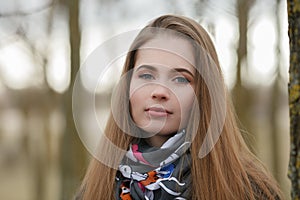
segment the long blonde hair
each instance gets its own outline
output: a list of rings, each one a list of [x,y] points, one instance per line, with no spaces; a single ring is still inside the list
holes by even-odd
[[[226,109],[225,114],[225,122],[221,133],[213,149],[204,157],[200,159],[198,155],[210,122],[211,114],[211,101],[208,88],[203,78],[199,75],[196,81],[195,93],[198,99],[200,113],[194,113],[198,114],[201,120],[197,118],[190,118],[188,132],[192,131],[195,136],[190,147],[191,156],[192,194],[192,199],[247,199],[251,200],[258,199],[282,199],[281,193],[276,183],[271,176],[253,154],[249,150],[242,138],[240,131],[236,123],[236,117],[230,101],[229,95],[225,92]],[[148,27],[169,29],[184,35],[194,41],[204,49],[207,55],[195,50],[194,54],[196,59],[196,68],[205,68],[214,67],[217,74],[209,75],[219,80],[226,91],[224,82],[218,59],[214,46],[207,32],[195,21],[185,17],[172,15],[165,15],[155,19],[141,31],[133,43],[127,55],[123,70],[123,74],[127,73],[133,68],[135,61],[138,48],[150,39],[154,37],[156,33],[148,34],[143,34],[144,30]],[[95,158],[93,158],[90,163],[89,167],[76,198],[87,200],[91,199],[96,200],[100,200],[115,199],[115,183],[116,169],[111,168],[102,163]],[[111,113],[104,132],[107,138],[115,145],[123,150],[127,150],[134,137],[127,134],[116,124],[116,119]],[[130,76],[122,85],[118,95],[121,97],[116,105],[122,111],[122,115],[118,116],[121,120],[123,125],[129,127],[131,123],[130,110],[128,105],[129,99],[128,89],[130,82]],[[108,155],[114,151],[104,142],[99,145],[100,151]],[[211,58],[214,64],[210,63]]]

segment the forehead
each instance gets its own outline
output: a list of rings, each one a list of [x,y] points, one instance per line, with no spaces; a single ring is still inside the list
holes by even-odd
[[[137,56],[135,66],[138,66],[142,64],[153,64],[162,65],[170,67],[187,67],[194,71],[195,60],[194,55],[193,48],[189,41],[185,39],[177,37],[170,37],[164,36],[166,37],[160,37],[152,39],[147,42],[139,48],[137,52]]]

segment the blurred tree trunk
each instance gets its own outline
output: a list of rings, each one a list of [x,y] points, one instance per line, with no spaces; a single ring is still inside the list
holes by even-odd
[[[62,150],[61,160],[62,174],[62,192],[61,199],[65,200],[70,199],[74,196],[76,190],[79,186],[80,182],[80,177],[82,176],[86,162],[86,154],[82,144],[78,135],[76,129],[73,118],[72,109],[72,91],[75,79],[80,66],[80,48],[81,34],[79,24],[79,10],[80,0],[67,0],[66,4],[68,9],[69,19],[70,45],[71,72],[70,82],[70,86],[68,90],[64,95],[64,106],[66,118],[66,130],[63,139],[61,148]]]
[[[272,162],[273,160],[272,167],[273,173],[278,182],[280,182],[280,176],[279,178],[281,166],[280,157],[280,150],[279,131],[280,131],[276,118],[278,113],[278,109],[280,109],[280,100],[281,102],[280,96],[281,98],[280,84],[282,80],[282,78],[280,74],[281,58],[280,43],[281,45],[281,25],[280,21],[282,16],[278,15],[278,14],[280,10],[281,0],[277,0],[276,3],[276,9],[274,10],[274,14],[276,22],[276,32],[275,30],[278,40],[277,38],[276,51],[276,56],[275,60],[277,64],[276,63],[276,67],[275,76],[276,76],[275,81],[272,87],[272,91],[270,103],[270,130],[272,137],[272,144],[271,148],[272,148],[273,157]]]
[[[236,111],[242,127],[241,128],[251,132],[250,127],[251,129],[251,120],[249,117],[250,110],[252,105],[252,99],[253,95],[251,94],[251,90],[247,88],[242,85],[242,77],[241,75],[242,71],[242,67],[247,67],[247,43],[248,19],[249,11],[255,0],[237,0],[237,14],[239,22],[239,42],[237,52],[238,59],[237,61],[236,82],[234,87],[232,91],[233,99]],[[254,146],[248,137],[247,134],[243,134],[250,148]]]
[[[290,119],[290,137],[291,143],[290,148],[290,158],[288,175],[290,179],[292,184],[292,188],[291,195],[292,199],[300,199],[300,143],[300,0],[287,0],[288,12],[288,21],[289,25],[288,32],[290,41],[290,67],[289,72],[290,76],[289,85],[289,97]]]

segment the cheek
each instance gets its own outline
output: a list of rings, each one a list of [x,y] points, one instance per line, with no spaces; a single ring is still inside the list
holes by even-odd
[[[146,95],[144,90],[140,88],[141,89],[131,90],[130,88],[130,95],[129,99],[130,103],[130,110],[132,115],[134,116],[135,114],[139,109],[139,108],[143,106],[143,102],[145,102],[145,97]]]
[[[131,111],[133,109],[135,104],[137,103],[138,99],[138,95],[135,85],[134,87],[134,83],[131,81],[130,87],[129,90],[129,95],[130,107]]]
[[[193,89],[189,88],[183,91],[180,92],[182,93],[177,93],[177,101],[179,105],[180,109],[182,109],[182,111],[185,111],[191,109],[193,103],[195,98],[196,98],[195,94]]]
[[[131,80],[129,91],[129,99],[131,103],[134,103],[139,101],[143,96],[145,92],[141,86],[141,84],[137,83],[137,80],[136,82],[133,78],[133,80]]]
[[[185,118],[190,115],[191,110],[195,99],[195,95],[192,91],[192,93],[187,94],[183,96],[183,95],[180,97],[179,106],[182,113],[181,115],[184,119]]]
[[[136,124],[138,122],[135,120],[139,119],[138,110],[137,105],[138,105],[137,101],[138,102],[136,98],[132,97],[131,97],[129,101],[130,109],[129,107],[130,111],[130,115],[132,119]]]
[[[186,105],[189,110],[191,109],[194,101],[195,101],[196,97],[194,92],[193,91],[190,95],[189,97],[188,95],[186,102],[187,102]]]
[[[130,111],[133,116],[136,110],[136,105],[138,105],[138,101],[139,103],[137,96],[135,95],[131,95],[129,99],[130,105]]]

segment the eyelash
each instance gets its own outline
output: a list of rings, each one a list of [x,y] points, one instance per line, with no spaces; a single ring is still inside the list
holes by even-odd
[[[180,76],[173,79],[176,83],[182,84],[186,84],[191,82],[189,79],[182,76]],[[140,74],[138,77],[142,79],[149,80],[153,80],[155,79],[153,75],[148,73],[143,73],[145,74]]]
[[[182,77],[177,77],[173,80],[178,80],[175,82],[180,83],[190,83],[190,80],[186,79],[188,78]]]
[[[153,75],[145,73],[146,74],[142,74],[138,76],[139,78],[146,79],[152,79],[150,80],[154,79]]]

